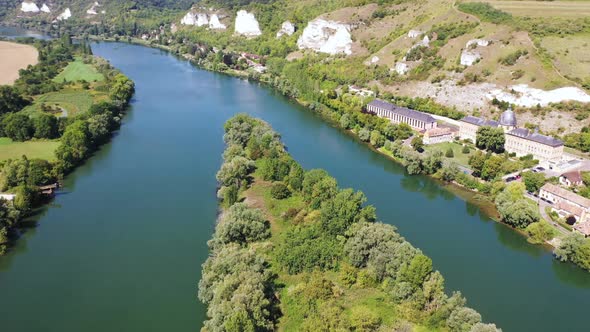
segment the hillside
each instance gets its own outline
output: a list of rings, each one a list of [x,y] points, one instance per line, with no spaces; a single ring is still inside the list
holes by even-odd
[[[377,1],[363,0],[243,1],[237,0],[196,2],[190,11],[192,1],[101,1],[97,7],[101,10],[95,15],[85,12],[96,5],[91,1],[70,1],[51,1],[52,13],[24,13],[17,7],[4,21],[34,26],[40,22],[47,23],[66,8],[70,8],[72,16],[52,28],[61,31],[71,29],[74,33],[107,36],[134,36],[153,43],[166,45],[181,53],[196,56],[214,48],[236,53],[246,52],[265,57],[266,61],[283,66],[279,59],[297,60],[309,63],[307,72],[319,90],[337,90],[354,85],[402,96],[431,98],[438,103],[468,113],[494,118],[510,103],[520,113],[519,118],[530,127],[538,126],[545,133],[557,135],[579,132],[590,124],[588,107],[556,107],[551,104],[571,101],[590,102],[590,47],[587,42],[590,35],[590,1],[555,1],[549,2],[496,0],[486,3],[443,0],[385,0]],[[276,37],[285,23],[291,30]],[[494,98],[501,102],[492,105]]]

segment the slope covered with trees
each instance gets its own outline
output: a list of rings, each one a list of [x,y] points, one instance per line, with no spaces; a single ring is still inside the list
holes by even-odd
[[[217,174],[222,210],[213,238],[209,242],[211,254],[203,266],[203,277],[199,284],[199,297],[208,307],[205,331],[372,331],[392,329],[410,330],[414,328],[436,331],[499,331],[493,324],[483,324],[477,312],[465,306],[465,299],[458,293],[446,294],[442,275],[434,269],[431,260],[397,233],[395,227],[377,221],[375,208],[367,204],[363,192],[339,188],[336,180],[320,169],[306,171],[288,155],[277,134],[265,122],[243,115],[237,115],[226,122],[224,139],[227,145],[222,166]]]

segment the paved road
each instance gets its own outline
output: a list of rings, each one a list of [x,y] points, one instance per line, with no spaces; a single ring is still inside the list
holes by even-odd
[[[550,207],[553,205],[549,203],[540,199],[540,198],[534,196],[528,193],[525,193],[525,196],[534,201],[538,204],[539,208],[539,211],[543,219],[544,219],[549,223],[562,234],[566,235],[570,233],[570,231],[552,220],[552,219],[546,212],[546,207]]]

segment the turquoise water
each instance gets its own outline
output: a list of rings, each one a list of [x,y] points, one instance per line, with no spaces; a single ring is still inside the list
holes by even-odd
[[[379,219],[397,225],[402,235],[432,258],[436,267],[445,275],[448,290],[460,290],[487,321],[495,322],[505,331],[574,331],[586,329],[585,313],[590,305],[590,274],[552,259],[550,251],[528,244],[522,236],[482,215],[477,207],[458,198],[429,178],[405,175],[403,169],[297,105],[256,84],[200,70],[162,51],[121,43],[100,43],[93,46],[94,53],[107,59],[135,81],[137,90],[131,109],[120,132],[84,166],[67,178],[65,191],[38,218],[38,227],[28,231],[9,255],[0,259],[0,320],[5,331],[197,331],[205,317],[205,308],[195,299],[200,266],[207,256],[206,242],[211,235],[216,217],[215,173],[221,163],[223,123],[235,113],[245,112],[268,121],[281,135],[290,152],[305,168],[325,168],[344,186],[362,190],[377,208]]]

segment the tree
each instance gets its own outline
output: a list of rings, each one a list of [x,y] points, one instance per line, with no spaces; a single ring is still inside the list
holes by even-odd
[[[342,235],[347,230],[349,226],[356,222],[359,222],[364,215],[361,212],[363,205],[366,201],[365,195],[359,191],[355,192],[351,189],[340,190],[333,198],[322,203],[320,220],[322,229],[329,234],[334,235]],[[374,220],[365,220],[369,222]]]
[[[481,178],[485,180],[489,181],[494,179],[500,174],[502,165],[504,161],[501,157],[493,155],[486,159],[483,166],[481,173]]]
[[[454,152],[452,148],[450,147],[446,150],[445,155],[445,157],[449,158],[453,158],[454,156]]]
[[[522,178],[525,185],[527,191],[530,192],[538,192],[541,187],[545,184],[546,180],[545,175],[542,173],[537,173],[529,171],[522,173]]]
[[[377,331],[381,324],[381,320],[379,316],[368,308],[366,307],[354,307],[351,314],[351,325],[354,331],[364,332]]]
[[[302,167],[297,163],[293,163],[291,166],[289,173],[287,177],[286,181],[288,185],[292,190],[299,191],[302,189],[303,181],[305,172],[304,171]]]
[[[468,163],[472,170],[474,176],[480,176],[484,167],[484,165],[487,159],[487,156],[480,151],[475,152],[477,153],[471,155],[468,160]]]
[[[4,134],[15,141],[24,141],[28,140],[32,138],[35,131],[32,123],[29,117],[26,115],[18,113],[11,113],[6,115],[2,121],[2,125],[4,129]]]
[[[248,243],[265,239],[270,236],[270,227],[268,221],[266,221],[261,211],[257,209],[251,209],[244,203],[236,203],[229,208],[216,229],[214,241],[224,244],[231,243],[236,243],[243,245]]]
[[[481,315],[474,310],[470,308],[464,307],[459,307],[452,312],[447,322],[449,329],[453,332],[469,332],[474,325],[481,322]]]
[[[224,162],[220,169],[217,173],[216,178],[222,185],[227,186],[234,185],[238,188],[240,188],[245,180],[246,180],[248,175],[253,171],[255,166],[253,161],[246,158],[238,156],[229,161]]]
[[[280,199],[279,200],[287,198],[291,196],[291,193],[287,186],[283,183],[279,182],[272,184],[271,191],[271,196],[276,199]]]
[[[442,168],[441,173],[441,179],[447,182],[451,182],[454,181],[457,175],[460,171],[456,163],[451,163],[451,164]]]
[[[371,134],[370,130],[366,128],[362,128],[358,133],[358,135],[359,139],[365,142],[369,142]]]
[[[477,324],[473,325],[469,332],[502,332],[502,330],[497,328],[495,324],[489,324],[479,323],[475,323]]]
[[[30,102],[21,96],[16,88],[8,85],[2,85],[0,88],[0,115],[8,113],[12,113],[17,112],[21,110],[30,103]]]
[[[385,142],[385,139],[381,133],[377,130],[373,130],[371,133],[370,138],[370,142],[374,147],[379,148],[383,146]]]
[[[400,271],[400,280],[408,282],[417,288],[420,288],[426,279],[432,271],[432,262],[430,258],[422,254],[417,254],[411,261],[409,265],[403,267]]]
[[[499,153],[504,152],[505,137],[504,132],[502,128],[495,128],[488,126],[482,126],[477,130],[476,135],[476,144],[478,148],[487,150],[492,152]]]
[[[61,144],[56,150],[56,157],[62,164],[64,171],[70,170],[88,156],[90,152],[90,136],[86,122],[81,120],[77,120],[69,125],[61,139]]]
[[[503,191],[496,196],[495,204],[503,220],[507,223],[515,227],[521,228],[525,228],[530,224],[541,219],[537,204],[530,200],[524,197],[524,189],[525,187],[523,183],[513,182],[508,185]]]
[[[465,145],[464,145],[462,149],[462,153],[465,154],[469,154],[470,152],[469,146]]]
[[[411,145],[415,151],[422,152],[424,147],[424,144],[421,136],[416,136],[412,139],[411,144]]]
[[[43,138],[52,139],[58,137],[58,126],[57,119],[55,116],[48,114],[41,114],[33,119],[34,133],[34,138]]]
[[[340,123],[340,127],[346,130],[350,129],[351,127],[351,123],[350,116],[346,113],[342,115],[339,122]]]
[[[37,202],[37,191],[36,187],[24,185],[18,187],[14,190],[16,196],[14,199],[14,207],[25,214],[29,213],[36,204]]]

